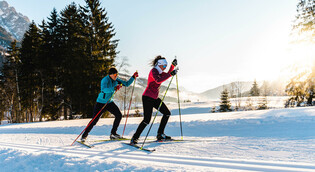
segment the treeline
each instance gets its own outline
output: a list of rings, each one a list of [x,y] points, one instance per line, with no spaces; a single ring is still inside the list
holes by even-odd
[[[306,71],[299,74],[292,78],[286,88],[286,90],[287,94],[291,96],[291,97],[287,102],[285,106],[287,107],[302,106],[310,106],[315,105],[314,99],[315,89],[315,64],[312,69],[312,72],[308,72]]]
[[[314,45],[315,39],[315,25],[314,21],[315,17],[315,0],[298,0],[296,8],[297,13],[293,22],[292,35],[294,39],[293,42],[298,44],[303,43]],[[292,96],[287,103],[285,107],[311,105],[315,105],[313,100],[315,91],[315,60],[314,64],[311,70],[306,70],[301,73],[299,73],[295,76],[293,76],[286,88],[287,94]]]
[[[73,118],[73,114],[79,114],[83,117],[90,117],[99,89],[100,80],[105,76],[110,66],[113,65],[117,53],[116,48],[119,41],[114,39],[115,33],[112,23],[108,19],[105,9],[101,7],[99,0],[86,0],[86,6],[80,6],[74,3],[69,4],[59,14],[54,8],[46,22],[45,19],[38,27],[33,21],[27,30],[21,43],[12,42],[6,55],[0,78],[0,121],[5,117],[14,123],[39,121],[46,120],[69,119]]]

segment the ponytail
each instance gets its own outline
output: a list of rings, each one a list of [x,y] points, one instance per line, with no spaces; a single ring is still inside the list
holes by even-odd
[[[154,60],[152,60],[151,65],[153,67],[155,67],[158,61],[158,60],[163,59],[164,59],[166,58],[161,56],[161,55],[157,55],[159,56],[156,56]]]

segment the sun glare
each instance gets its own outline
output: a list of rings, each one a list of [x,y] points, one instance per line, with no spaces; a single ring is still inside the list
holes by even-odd
[[[288,60],[290,60],[291,64],[290,63],[292,73],[294,74],[294,73],[298,74],[300,72],[311,72],[312,67],[315,65],[315,53],[314,46],[315,45],[303,43],[305,44],[299,43],[301,44],[292,44],[290,48],[288,50]]]
[[[266,70],[265,77],[266,78],[274,80],[276,79],[278,80],[287,81],[296,76],[303,73],[307,76],[312,70],[312,68],[315,64],[315,56],[314,45],[308,44],[291,44],[281,47],[279,47],[272,52],[269,53],[270,57],[269,57],[268,61],[265,62],[265,66],[269,66]],[[303,77],[300,78],[303,79]]]

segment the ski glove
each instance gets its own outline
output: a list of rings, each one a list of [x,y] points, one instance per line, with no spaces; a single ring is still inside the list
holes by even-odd
[[[177,59],[174,59],[172,63],[174,65],[172,66],[177,66]]]
[[[121,84],[117,85],[114,89],[116,90],[114,91],[117,91],[123,86]]]
[[[173,76],[177,74],[177,70],[175,70],[177,69],[173,70],[170,74]]]
[[[139,77],[138,76],[138,72],[135,72],[132,77],[135,78]]]

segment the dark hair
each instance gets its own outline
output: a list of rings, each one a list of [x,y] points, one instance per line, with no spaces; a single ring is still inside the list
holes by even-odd
[[[165,57],[160,56],[162,55],[157,55],[159,56],[156,56],[154,60],[152,60],[151,65],[153,67],[157,64],[158,60],[163,59],[165,59]]]

